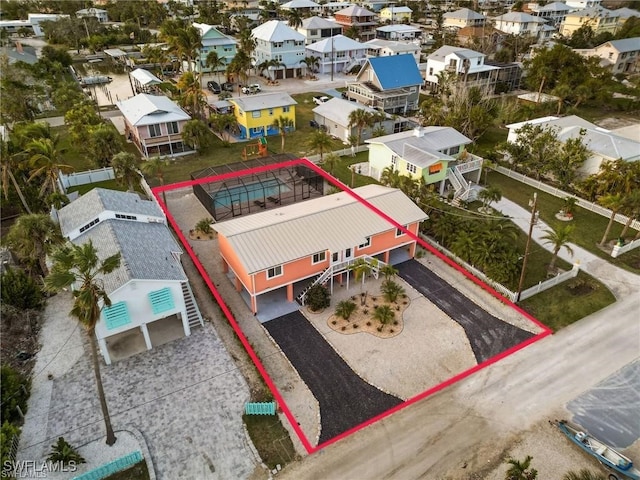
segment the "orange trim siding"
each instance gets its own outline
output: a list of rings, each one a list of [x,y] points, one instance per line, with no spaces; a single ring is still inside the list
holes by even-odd
[[[250,294],[257,295],[283,286],[287,286],[320,273],[330,266],[330,252],[326,251],[324,261],[314,264],[312,262],[313,256],[301,258],[282,265],[282,274],[268,279],[266,270],[258,272],[252,275],[247,274],[239,258],[224,235],[218,235],[221,256],[234,272]],[[405,234],[396,237],[396,227],[371,237],[371,245],[360,249],[354,246],[354,252],[355,258],[364,255],[374,256],[414,242],[412,238]],[[413,223],[406,227],[412,234],[417,234],[419,223]],[[409,254],[413,255],[416,249],[412,247]]]

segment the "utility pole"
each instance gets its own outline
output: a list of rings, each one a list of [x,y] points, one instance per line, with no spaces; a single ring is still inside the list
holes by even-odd
[[[533,200],[529,203],[532,208],[529,230],[525,250],[523,262],[519,284],[516,298],[516,302],[519,302],[523,287],[527,263],[534,225],[537,223],[538,212],[537,211],[537,193],[534,192]]]

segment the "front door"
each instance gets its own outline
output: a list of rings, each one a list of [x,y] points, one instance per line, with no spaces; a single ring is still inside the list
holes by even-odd
[[[339,263],[346,262],[354,258],[354,248],[348,248],[342,251],[332,253],[332,264],[336,264]]]

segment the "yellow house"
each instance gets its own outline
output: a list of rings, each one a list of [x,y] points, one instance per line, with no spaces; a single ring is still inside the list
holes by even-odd
[[[409,23],[411,19],[412,11],[409,7],[403,6],[392,6],[381,9],[379,14],[382,22],[401,23]]]
[[[244,97],[234,98],[230,98],[228,101],[234,105],[234,115],[239,127],[241,139],[249,139],[280,134],[279,129],[273,125],[275,120],[281,117],[289,118],[293,124],[286,131],[294,131],[296,127],[295,118],[295,106],[297,103],[293,98],[286,93],[282,92],[257,95],[249,95]]]
[[[603,8],[594,7],[567,13],[560,29],[560,33],[564,36],[568,37],[581,27],[588,26],[592,29],[595,35],[606,32],[614,35],[626,20],[614,11]]]

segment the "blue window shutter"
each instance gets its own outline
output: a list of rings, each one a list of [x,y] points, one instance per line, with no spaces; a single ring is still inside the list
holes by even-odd
[[[127,307],[125,302],[121,301],[103,309],[103,314],[106,324],[107,330],[112,330],[118,328],[127,324],[131,323],[131,321]]]
[[[170,288],[166,287],[165,288],[151,292],[148,295],[150,301],[152,306],[153,313],[156,314],[175,309],[175,305]]]

